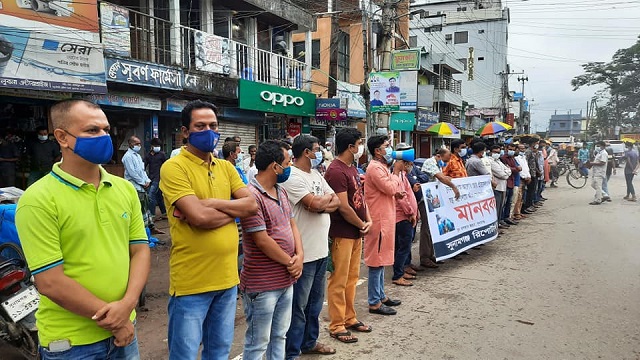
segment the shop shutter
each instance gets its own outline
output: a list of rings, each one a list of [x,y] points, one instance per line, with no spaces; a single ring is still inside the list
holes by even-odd
[[[241,146],[242,150],[246,153],[248,152],[248,146],[255,144],[257,145],[257,127],[253,125],[231,122],[221,120],[219,123],[219,131],[221,135],[220,141],[223,142],[225,138],[232,137],[237,135],[241,137]]]

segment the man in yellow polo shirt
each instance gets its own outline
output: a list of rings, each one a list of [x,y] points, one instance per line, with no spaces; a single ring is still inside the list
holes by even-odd
[[[238,233],[234,218],[250,217],[258,211],[256,201],[244,184],[234,166],[228,161],[215,158],[213,152],[219,140],[217,110],[213,104],[198,100],[188,102],[182,112],[182,134],[190,140],[178,155],[165,162],[161,169],[160,186],[168,212],[172,244],[170,260],[170,288],[168,336],[169,359],[196,359],[200,345],[203,345],[202,360],[228,359],[233,340],[238,278],[237,266],[238,246]]]
[[[28,263],[41,296],[40,306],[36,314],[39,335],[41,359],[139,359],[138,348],[133,325],[137,301],[146,282],[150,266],[150,254],[139,203],[135,189],[127,180],[108,174],[99,164],[109,162],[113,153],[109,122],[99,106],[83,100],[65,100],[51,107],[51,119],[55,128],[54,134],[62,150],[63,161],[54,165],[52,171],[27,189],[17,205],[16,225]]]

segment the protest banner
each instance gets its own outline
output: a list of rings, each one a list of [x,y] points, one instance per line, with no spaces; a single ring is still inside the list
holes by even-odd
[[[498,230],[497,212],[499,207],[496,203],[491,184],[491,177],[487,175],[454,179],[452,180],[460,192],[460,198],[456,200],[452,189],[442,183],[434,182],[422,184],[422,189],[428,212],[428,220],[430,232],[433,240],[435,255],[438,261],[450,258],[473,247],[489,242],[497,238]]]

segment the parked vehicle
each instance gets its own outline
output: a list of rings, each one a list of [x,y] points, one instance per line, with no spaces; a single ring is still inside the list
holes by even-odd
[[[26,359],[36,359],[38,355],[38,341],[35,314],[39,304],[40,296],[35,286],[20,247],[10,242],[0,243],[0,339],[19,350]]]
[[[625,147],[624,143],[620,140],[608,140],[606,141],[610,144],[609,145],[613,151],[613,156],[615,160],[615,166],[618,167],[623,161],[625,157]]]

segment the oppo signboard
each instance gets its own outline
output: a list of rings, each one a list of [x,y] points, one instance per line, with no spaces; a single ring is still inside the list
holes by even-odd
[[[310,93],[287,88],[259,83],[241,79],[239,82],[239,107],[245,109],[298,116],[311,117],[315,116],[316,104],[316,98],[315,94]]]

